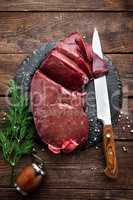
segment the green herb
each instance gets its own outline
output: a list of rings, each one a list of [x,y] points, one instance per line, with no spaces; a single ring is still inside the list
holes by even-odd
[[[32,119],[28,110],[28,102],[27,98],[20,94],[20,90],[15,81],[12,80],[10,83],[10,89],[9,87],[11,97],[10,98],[10,106],[9,110],[7,114],[6,128],[5,129],[0,131],[0,144],[3,154],[4,159],[9,163],[12,168],[14,168],[14,167],[19,160],[23,155],[27,154],[32,151],[33,145],[33,138]]]

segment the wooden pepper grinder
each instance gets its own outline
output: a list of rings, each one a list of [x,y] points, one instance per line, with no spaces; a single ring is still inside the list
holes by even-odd
[[[36,161],[32,162],[32,164],[27,166],[22,170],[18,176],[17,175],[16,181],[14,185],[17,191],[21,193],[21,194],[25,196],[32,192],[40,186],[38,185],[40,185],[45,174],[44,169],[43,171],[44,163],[40,157],[35,154],[33,154],[33,158],[34,157]]]

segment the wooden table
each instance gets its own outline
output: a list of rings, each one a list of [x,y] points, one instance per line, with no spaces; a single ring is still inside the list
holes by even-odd
[[[71,199],[76,200],[78,199],[87,200],[91,199],[96,200],[108,199],[113,200],[133,200],[133,138],[132,127],[128,127],[129,117],[131,121],[133,110],[133,78],[133,0],[55,0],[0,0],[0,110],[1,112],[0,125],[2,128],[2,112],[8,109],[7,99],[5,97],[7,93],[7,86],[9,79],[13,78],[18,67],[24,58],[43,43],[53,39],[57,40],[65,36],[72,31],[80,31],[83,35],[91,36],[95,25],[99,30],[103,46],[104,53],[110,57],[119,70],[123,86],[123,110],[122,119],[120,118],[119,123],[115,129],[115,134],[117,154],[119,165],[119,176],[118,180],[114,181],[109,180],[104,176],[103,171],[104,165],[102,148],[93,147],[84,151],[73,153],[69,155],[62,155],[54,156],[48,150],[40,151],[41,156],[46,160],[47,168],[46,166],[47,175],[41,187],[37,192],[25,199],[40,200],[62,200]],[[11,200],[22,199],[22,197],[17,193],[13,187],[10,187],[10,167],[2,160],[2,154],[0,154],[0,200]],[[25,157],[20,162],[17,167],[16,171],[19,172],[23,166],[31,162],[31,157]],[[132,126],[132,120],[129,124]]]

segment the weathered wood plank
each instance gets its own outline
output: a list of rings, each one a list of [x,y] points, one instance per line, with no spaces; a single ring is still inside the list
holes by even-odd
[[[101,148],[97,149],[94,147],[83,151],[77,152],[67,155],[54,155],[48,151],[39,153],[44,159],[46,163],[46,170],[47,174],[42,185],[42,188],[63,188],[76,189],[74,188],[99,189],[114,189],[112,190],[119,189],[133,189],[133,164],[132,166],[133,159],[132,154],[133,156],[133,142],[116,142],[117,156],[119,164],[119,177],[116,181],[112,181],[105,177],[103,172],[104,166],[104,157]],[[8,165],[6,165],[4,161],[0,157],[0,186],[5,187],[9,186],[10,182],[10,169]],[[26,158],[21,161],[16,170],[17,174],[27,163],[30,163],[30,158]],[[128,152],[124,152],[122,149],[123,146],[125,146],[128,148]]]
[[[133,62],[133,54],[106,54],[106,56],[110,58],[115,66],[116,66],[120,74],[120,76],[126,77],[133,75],[133,66],[132,68]],[[16,71],[20,64],[29,54],[0,54],[0,73],[6,73],[15,74]]]
[[[133,66],[132,68],[133,62],[133,54],[106,54],[112,61],[112,62],[117,68],[119,72],[120,76],[127,77],[131,76],[132,75],[133,77]]]
[[[20,1],[15,0],[13,1],[1,0],[0,2],[1,6],[0,7],[0,11],[35,11],[33,10],[38,11],[87,11],[96,10],[94,11],[100,10],[104,11],[104,10],[108,11],[109,10],[117,10],[115,11],[124,10],[133,10],[133,4],[132,0],[125,1],[123,0],[116,0],[118,1],[112,0],[114,1],[106,0],[93,0],[95,1],[87,0],[81,0],[83,1],[77,0],[76,1],[74,0],[69,1],[63,0],[55,0],[57,1],[51,0],[44,0],[46,1],[40,0],[18,0]]]
[[[133,99],[124,98],[123,101],[122,111],[123,113],[121,117],[118,121],[117,125],[114,129],[115,137],[115,139],[120,140],[133,140],[133,133],[132,135],[131,131],[133,128],[133,124],[132,120],[133,114]],[[2,128],[4,124],[5,116],[5,112],[7,112],[10,104],[10,98],[6,97],[0,97],[0,127]]]
[[[0,54],[0,73],[5,73],[12,74],[14,75],[17,69],[21,63],[24,59],[25,58],[29,55],[27,54]],[[130,61],[129,64],[130,66]]]
[[[74,199],[79,200],[89,200],[87,199],[94,200],[117,200],[132,200],[133,198],[133,190],[100,190],[92,189],[94,190],[84,189],[48,189],[45,187],[40,187],[42,188],[24,199],[29,200],[37,200],[35,199],[44,200],[66,200],[70,199],[70,200]],[[20,195],[16,192],[14,188],[1,188],[0,191],[0,198],[6,200],[8,200],[10,197],[10,200],[15,200],[22,199]]]
[[[57,40],[62,38],[69,34],[70,32],[79,31],[85,35],[92,36],[92,34],[94,27],[97,27],[100,33],[103,48],[104,52],[110,53],[121,52],[132,52],[133,40],[132,41],[133,13],[131,12],[97,12],[98,13],[92,12],[39,12],[28,13],[26,12],[0,12],[0,53],[28,53],[38,47],[44,42],[52,40]]]
[[[13,79],[14,77],[14,76],[11,72],[11,74],[0,73],[0,95],[6,95],[4,96],[8,95],[8,87],[10,79]],[[131,79],[127,79],[121,78],[122,83],[123,87],[123,93],[124,97],[133,97],[133,89],[132,91],[133,85],[133,80]]]
[[[133,73],[133,69],[132,65],[133,61],[133,54],[105,54],[112,59],[112,61],[114,64],[118,69],[123,82],[123,92],[125,97],[129,96],[129,97],[133,96],[133,89],[132,91],[133,85],[133,79],[132,81]],[[16,71],[20,64],[23,60],[28,54],[0,54],[0,95],[6,95],[8,87],[8,83],[10,79],[14,77]]]

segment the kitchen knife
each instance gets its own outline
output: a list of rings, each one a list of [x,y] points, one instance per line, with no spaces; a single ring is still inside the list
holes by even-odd
[[[106,167],[104,171],[106,175],[110,178],[117,178],[118,174],[118,168],[115,149],[115,144],[113,135],[113,131],[112,127],[111,118],[110,108],[108,92],[107,85],[106,76],[103,76],[94,80],[95,94],[96,98],[97,116],[98,119],[102,120],[103,124],[103,137],[104,151],[106,163]],[[95,27],[92,41],[92,48],[94,53],[96,53],[99,57],[103,59],[103,55],[101,45],[100,39],[98,33],[98,32]]]

